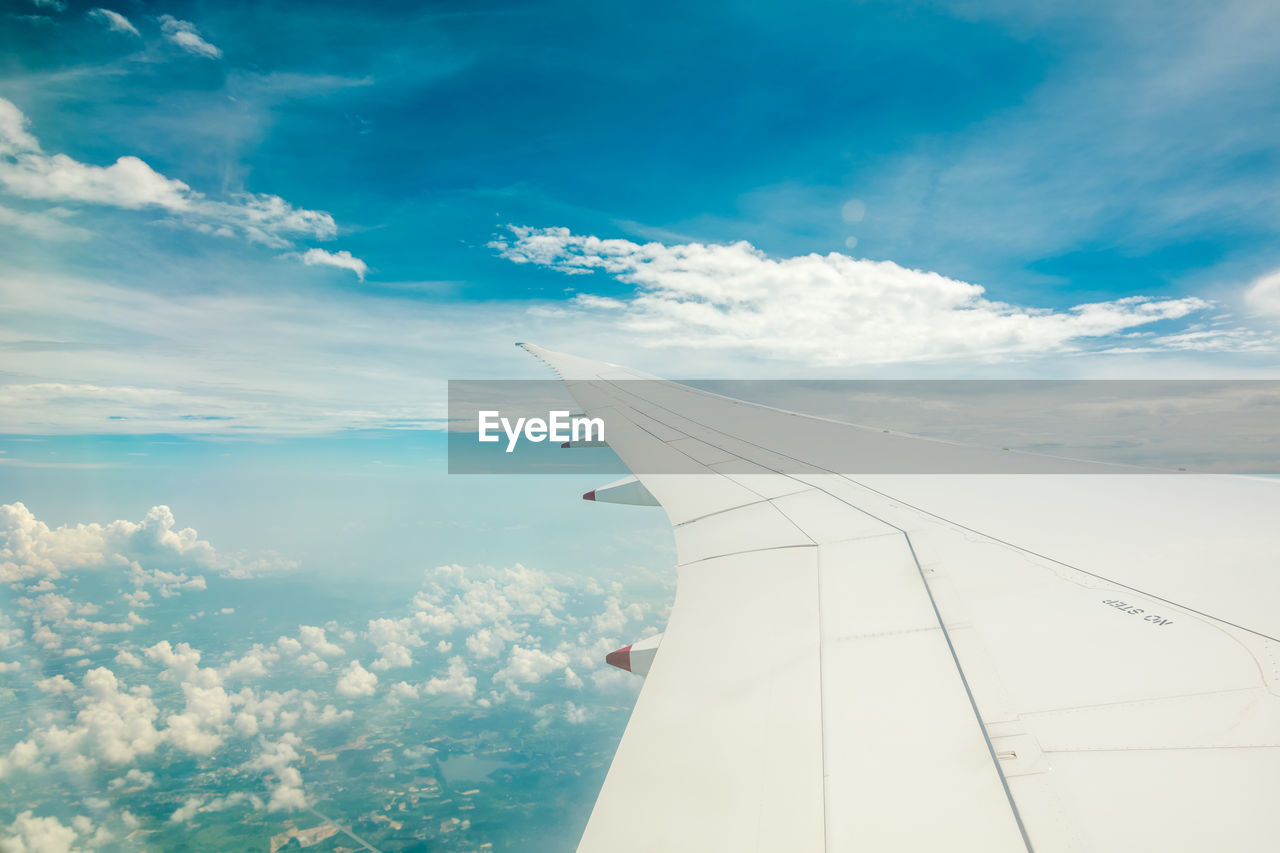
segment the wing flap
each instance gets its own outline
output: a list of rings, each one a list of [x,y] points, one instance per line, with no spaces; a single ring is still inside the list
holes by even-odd
[[[822,747],[816,549],[802,548],[714,558],[680,569],[677,598],[662,642],[578,849],[590,852],[756,850],[823,851]]]
[[[1027,846],[995,758],[904,535],[893,530],[885,535],[821,546],[820,555],[824,751],[826,774],[826,816],[829,850],[955,850],[956,839],[963,839],[967,849],[1004,853],[1027,853]]]

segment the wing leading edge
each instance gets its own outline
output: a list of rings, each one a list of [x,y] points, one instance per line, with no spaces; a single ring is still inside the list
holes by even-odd
[[[884,475],[853,477],[815,469],[803,459],[806,429],[814,441],[847,438],[874,453],[879,433],[769,410],[687,388],[618,367],[522,345],[557,370],[585,412],[605,419],[608,442],[670,516],[678,549],[678,587],[670,621],[581,842],[582,851],[774,850],[1161,851],[1274,850],[1280,822],[1280,702],[1280,568],[1274,522],[1280,503],[1278,484],[1245,478],[1149,475]],[[750,424],[785,417],[798,446],[763,446]],[[924,452],[945,454],[950,446],[930,442]]]

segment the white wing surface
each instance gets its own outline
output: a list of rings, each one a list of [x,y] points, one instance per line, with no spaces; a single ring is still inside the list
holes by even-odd
[[[816,450],[834,442],[867,454],[906,452],[931,458],[930,470],[972,470],[976,453],[987,470],[1001,470],[1002,454],[870,430],[745,404],[671,383],[622,381],[653,377],[524,345],[558,371],[587,415],[604,418],[608,443],[665,509],[675,530],[679,568],[677,595],[668,626],[581,842],[581,851],[1147,851],[1280,850],[1280,583],[1280,484],[1261,479],[1155,474],[964,474],[847,476],[815,469]]]

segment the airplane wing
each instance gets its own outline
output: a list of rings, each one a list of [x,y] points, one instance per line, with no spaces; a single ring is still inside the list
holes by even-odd
[[[833,441],[869,454],[908,452],[938,455],[936,470],[974,450],[757,407],[672,383],[622,381],[651,378],[619,367],[521,345],[557,370],[587,415],[605,419],[607,441],[671,518],[678,550],[678,585],[673,611],[579,847],[581,851],[1153,851],[1275,851],[1280,843],[1280,483],[1241,477],[1125,473],[1070,477],[1036,474],[843,475],[821,470],[806,454]]]

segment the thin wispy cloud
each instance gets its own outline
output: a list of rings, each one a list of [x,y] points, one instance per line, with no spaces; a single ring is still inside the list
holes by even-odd
[[[1257,279],[1249,285],[1245,292],[1245,301],[1249,308],[1259,314],[1280,320],[1280,268]]]
[[[99,22],[112,31],[140,37],[139,31],[125,16],[115,11],[103,8],[94,8],[87,13],[88,17]]]
[[[226,200],[211,199],[182,181],[162,175],[137,156],[123,155],[107,167],[80,162],[65,154],[46,154],[28,127],[27,117],[11,102],[0,97],[0,186],[11,194],[26,199],[105,206],[128,210],[158,210],[171,217],[170,222],[211,234],[240,237],[253,243],[276,249],[292,248],[295,238],[330,239],[337,235],[337,225],[330,213],[297,207],[276,195],[244,192],[231,194]],[[63,239],[83,237],[83,232],[58,221],[55,211],[25,213],[11,210],[0,213],[0,218],[35,235]],[[354,269],[358,259],[338,254],[335,264]]]
[[[12,228],[38,239],[53,241],[79,241],[88,239],[93,236],[91,231],[65,221],[70,215],[70,211],[57,208],[46,211],[19,211],[0,204],[0,226]]]
[[[222,56],[221,50],[203,38],[194,24],[176,18],[165,13],[159,19],[165,38],[185,51],[194,55],[212,59],[216,59]]]

